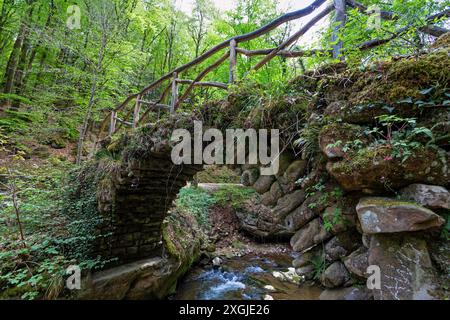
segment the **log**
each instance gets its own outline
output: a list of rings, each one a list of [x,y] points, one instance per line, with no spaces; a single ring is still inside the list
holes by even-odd
[[[304,57],[313,56],[320,52],[320,53],[324,53],[326,51],[321,50],[317,50],[297,51],[292,51],[282,50],[277,53],[277,56],[281,56],[287,58]],[[276,48],[263,49],[253,50],[248,50],[240,48],[235,49],[239,53],[249,57],[254,56],[263,55],[267,55],[271,53],[272,51],[276,49]]]
[[[164,81],[170,79],[174,72],[180,73],[185,70],[202,62],[219,51],[229,46],[230,40],[235,39],[237,43],[244,42],[254,39],[271,31],[280,25],[290,21],[295,20],[308,15],[315,11],[318,8],[328,0],[315,0],[312,4],[302,9],[285,14],[256,30],[246,34],[233,37],[222,42],[188,63],[177,68],[150,84],[139,93],[143,94],[147,92]]]
[[[424,33],[431,35],[435,37],[438,37],[450,31],[448,29],[436,26],[425,26],[419,29],[419,30]],[[352,7],[358,9],[358,11],[364,14],[371,15],[375,13],[372,11],[368,11],[368,7],[364,6],[363,4],[359,3],[354,0],[346,0],[347,4]],[[388,20],[395,20],[399,18],[393,13],[388,11],[381,11],[380,14],[381,19]],[[449,17],[450,15],[450,10],[444,10],[444,11],[432,16],[427,19],[428,22],[432,23],[434,19],[438,19],[444,17],[444,16]]]
[[[203,87],[214,87],[227,90],[229,85],[221,82],[213,82],[215,81],[207,82],[196,82],[195,84],[193,80],[183,79],[177,79],[177,83],[182,84],[190,84],[194,83],[194,86]]]
[[[256,30],[246,34],[237,36],[226,40],[212,48],[195,59],[186,64],[179,67],[153,82],[143,89],[141,92],[129,95],[120,105],[115,108],[115,111],[121,111],[132,99],[136,98],[139,94],[143,95],[166,80],[170,79],[174,72],[180,73],[185,70],[202,62],[219,51],[227,47],[232,39],[236,40],[237,43],[252,40],[273,30],[279,26],[290,21],[309,15],[326,2],[328,0],[315,0],[312,4],[302,9],[285,14],[272,21]],[[105,118],[101,126],[101,131],[102,133],[109,118]]]
[[[199,82],[210,72],[216,68],[226,60],[227,60],[230,54],[230,52],[228,51],[212,64],[202,71],[193,82],[189,86],[180,98],[177,103],[176,108],[184,101],[192,90],[195,84],[195,83]]]
[[[333,5],[329,5],[322,11],[298,31],[293,35],[286,40],[275,49],[258,63],[258,64],[254,66],[251,70],[255,70],[255,71],[259,69],[268,62],[274,57],[282,50],[286,47],[293,43],[300,37],[303,35],[310,29],[319,21],[331,12],[333,11],[334,7]]]
[[[235,78],[237,58],[236,51],[236,46],[237,44],[235,39],[232,39],[230,42],[230,62],[229,79],[229,83],[232,84],[234,83],[236,79]]]
[[[136,98],[136,102],[134,111],[133,124],[133,128],[136,128],[139,122],[140,118],[140,111],[141,101],[141,97],[140,95]]]
[[[113,110],[110,115],[110,124],[109,135],[111,136],[115,133],[116,127],[116,112]]]
[[[346,4],[345,0],[334,0],[334,5],[336,12],[335,21],[336,25],[333,31],[332,38],[332,43],[338,42],[333,46],[333,59],[339,59],[344,62],[345,58],[342,54],[343,42],[339,38],[342,29],[344,28],[346,20]]]
[[[169,83],[161,95],[158,101],[156,101],[155,105],[158,109],[158,113],[159,112],[163,109],[170,109],[170,106],[162,104],[161,103],[165,98],[169,92],[172,84],[170,83]],[[149,109],[145,111],[141,118],[140,122],[141,122],[148,116],[150,112],[154,110],[154,108],[147,108]],[[151,101],[150,104],[152,103]]]
[[[367,50],[380,45],[387,43],[400,36],[409,30],[410,30],[411,27],[403,27],[393,32],[391,36],[383,39],[372,39],[362,43],[356,46],[358,49],[363,50]],[[431,23],[436,19],[438,19],[445,16],[450,16],[450,9],[449,9],[428,17],[427,16],[426,21],[427,23]],[[420,30],[425,27],[421,27],[423,28],[419,28],[419,31]]]
[[[170,112],[172,115],[175,111],[175,108],[177,104],[178,100],[178,91],[177,78],[178,74],[175,72],[173,73],[172,88],[172,94],[171,103]]]
[[[129,122],[126,121],[120,118],[116,117],[115,119],[121,124],[126,125],[132,127],[133,125],[133,123]]]

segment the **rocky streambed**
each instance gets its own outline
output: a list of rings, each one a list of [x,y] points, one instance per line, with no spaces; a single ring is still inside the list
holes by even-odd
[[[287,246],[279,251],[281,246],[277,246],[278,251],[254,253],[216,260],[216,266],[209,264],[205,266],[195,266],[180,282],[176,294],[170,299],[181,300],[278,300],[317,300],[322,292],[321,288],[310,283],[301,283],[301,279],[292,267],[292,260],[297,256]]]

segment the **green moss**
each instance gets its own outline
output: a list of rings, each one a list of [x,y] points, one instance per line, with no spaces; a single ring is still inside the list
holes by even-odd
[[[371,148],[367,148],[361,149],[349,155],[348,159],[333,164],[333,171],[337,173],[342,172],[348,174],[350,174],[363,168],[370,167],[375,159],[381,159],[386,156],[390,155],[390,151],[385,148]]]
[[[164,245],[169,255],[179,260],[181,259],[181,255],[179,251],[174,243],[171,239],[167,225],[168,224],[165,224],[162,229],[162,237]]]

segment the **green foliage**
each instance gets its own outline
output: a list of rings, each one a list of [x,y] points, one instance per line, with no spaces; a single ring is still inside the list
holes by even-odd
[[[441,232],[441,238],[447,241],[450,241],[450,212],[449,210],[445,210],[447,211],[441,215],[445,218],[445,224]]]
[[[189,213],[195,216],[199,225],[203,226],[207,226],[209,222],[208,217],[208,212],[210,207],[216,203],[216,199],[211,195],[202,189],[194,187],[187,187],[180,190],[176,203],[177,208],[181,210]]]
[[[320,152],[319,141],[319,135],[323,126],[318,123],[310,123],[307,127],[300,131],[300,136],[294,143],[295,147],[300,148],[306,158],[313,158]]]
[[[412,118],[405,118],[395,115],[381,115],[383,116],[376,117],[384,130],[383,131],[377,127],[367,132],[373,135],[377,138],[374,144],[377,145],[385,145],[392,150],[392,157],[400,159],[404,162],[412,155],[414,154],[414,151],[426,144],[421,142],[421,140],[430,142],[435,139],[431,130],[425,127],[416,127],[416,119]],[[429,142],[427,145],[430,146]]]
[[[100,257],[95,257],[92,252],[94,241],[99,238],[106,236],[108,234],[102,234],[98,232],[100,226],[108,222],[109,217],[104,217],[100,215],[97,209],[97,190],[100,189],[107,193],[108,186],[104,179],[110,172],[107,170],[102,170],[108,166],[95,166],[91,163],[87,163],[83,167],[73,170],[69,174],[64,193],[64,200],[61,208],[63,215],[67,217],[68,222],[66,227],[70,237],[61,242],[67,249],[67,256],[77,261],[80,266],[92,268],[103,266],[108,261],[101,261]],[[99,183],[103,183],[101,189]]]
[[[195,180],[199,183],[240,183],[240,176],[230,169],[225,166],[205,166],[204,170],[198,173]]]
[[[314,280],[319,281],[323,272],[326,270],[327,266],[328,266],[326,260],[325,255],[326,254],[322,253],[314,256],[311,260],[311,262],[314,268],[313,277]]]
[[[241,209],[245,202],[253,197],[256,193],[254,189],[230,185],[232,186],[225,186],[221,187],[218,191],[214,192],[213,196],[217,205],[224,207],[230,206],[234,209]]]
[[[65,268],[70,262],[65,256],[65,249],[62,243],[66,241],[67,235],[65,228],[65,219],[60,213],[59,208],[61,204],[61,192],[59,187],[62,175],[66,168],[62,163],[58,167],[52,166],[42,167],[30,175],[26,164],[20,163],[21,166],[15,166],[13,171],[21,177],[14,180],[18,198],[21,221],[25,237],[25,244],[19,241],[17,229],[18,226],[10,194],[2,200],[0,220],[0,235],[2,239],[2,248],[0,252],[0,268],[2,272],[0,276],[0,298],[17,298],[28,299],[43,298],[54,299],[60,294],[63,288],[63,279]]]
[[[343,221],[342,213],[342,209],[337,207],[333,210],[333,212],[331,216],[328,215],[324,216],[324,227],[327,232],[331,232],[334,226],[335,226],[342,223]]]

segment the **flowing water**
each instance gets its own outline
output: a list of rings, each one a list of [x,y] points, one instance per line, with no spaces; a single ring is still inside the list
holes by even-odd
[[[180,283],[176,294],[173,298],[177,300],[263,300],[271,297],[276,300],[313,300],[317,299],[322,291],[319,287],[303,284],[299,285],[298,280],[291,266],[292,256],[286,253],[279,253],[275,254],[270,254],[258,255],[252,254],[241,257],[227,258],[219,268],[215,268],[211,266],[205,267],[194,267]]]

